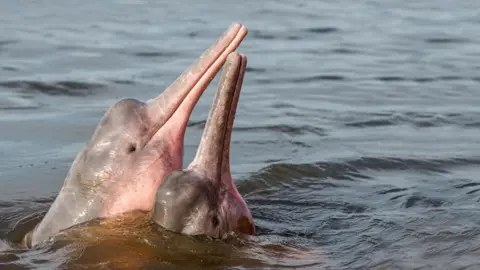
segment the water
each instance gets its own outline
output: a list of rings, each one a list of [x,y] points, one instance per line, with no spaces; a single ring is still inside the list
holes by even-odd
[[[26,250],[15,248],[13,242],[43,215],[59,190],[72,160],[88,139],[106,109],[123,96],[146,100],[158,94],[234,21],[245,23],[250,33],[239,49],[249,57],[248,69],[237,114],[232,144],[232,168],[239,190],[251,208],[259,234],[242,247],[242,259],[232,259],[237,250],[230,244],[199,242],[195,248],[199,255],[172,252],[170,264],[149,258],[143,259],[153,266],[255,268],[362,269],[473,269],[480,266],[480,210],[480,166],[480,94],[480,46],[478,1],[264,1],[148,1],[24,1],[3,0],[0,5],[0,222],[0,260],[3,269],[56,268],[68,259],[61,248]],[[195,108],[186,136],[185,164],[192,160],[213,96],[216,79]],[[25,218],[33,220],[22,227],[16,223]],[[104,242],[102,252],[111,251],[111,246]],[[187,263],[181,259],[189,256],[195,258]],[[105,255],[99,261],[113,259]]]

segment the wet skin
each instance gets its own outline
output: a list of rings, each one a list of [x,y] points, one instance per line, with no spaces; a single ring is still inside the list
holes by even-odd
[[[63,186],[49,210],[40,223],[26,236],[24,241],[27,246],[34,246],[54,236],[59,232],[70,227],[93,219],[113,217],[131,211],[151,211],[155,201],[155,193],[165,177],[172,172],[182,168],[184,136],[187,123],[193,109],[202,94],[224,64],[228,55],[236,49],[247,34],[246,28],[239,24],[234,24],[194,63],[161,94],[145,103],[134,99],[123,99],[112,106],[104,115],[86,146],[76,157],[67,175]]]
[[[186,235],[205,235],[216,238],[223,238],[233,232],[253,235],[255,231],[252,217],[248,207],[236,188],[230,172],[229,152],[231,136],[235,115],[246,67],[246,57],[233,51],[228,57],[219,85],[201,140],[196,156],[186,169],[173,172],[163,181],[157,192],[152,218],[156,223],[169,230]]]

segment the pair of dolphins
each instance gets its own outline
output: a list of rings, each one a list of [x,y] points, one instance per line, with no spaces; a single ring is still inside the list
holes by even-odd
[[[109,218],[133,211],[149,212],[156,223],[168,230],[186,235],[205,235],[221,239],[231,232],[254,234],[255,230],[250,210],[236,188],[230,173],[229,156],[230,141],[236,109],[246,68],[247,57],[235,51],[248,33],[246,27],[240,24],[234,24],[161,94],[145,103],[134,99],[123,99],[112,106],[104,115],[84,149],[77,155],[70,168],[59,194],[40,223],[24,237],[24,243],[29,247],[35,247],[70,227],[100,218]],[[223,71],[211,110],[194,160],[184,170],[183,161],[184,134],[190,115],[199,99],[223,65]]]

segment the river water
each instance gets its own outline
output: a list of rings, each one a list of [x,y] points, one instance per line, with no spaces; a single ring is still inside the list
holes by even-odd
[[[0,5],[0,240],[0,269],[49,269],[62,266],[65,261],[58,249],[49,248],[26,250],[14,246],[14,238],[33,226],[53,201],[75,156],[87,141],[106,109],[121,98],[130,97],[145,101],[161,92],[233,22],[245,23],[250,32],[238,50],[248,56],[248,67],[233,133],[231,154],[232,172],[239,190],[252,210],[258,233],[243,250],[245,260],[227,260],[214,251],[202,253],[187,263],[178,258],[165,265],[151,258],[146,264],[159,268],[163,266],[239,269],[249,268],[350,269],[478,269],[480,265],[480,91],[480,2],[444,0],[435,1],[351,0],[329,1],[158,1],[108,0],[104,1],[54,0],[37,1],[1,0]],[[214,93],[217,78],[201,99],[191,117],[185,140],[185,165],[193,158]],[[192,252],[208,250],[210,243],[199,241]],[[34,220],[26,225],[19,225],[26,219]]]

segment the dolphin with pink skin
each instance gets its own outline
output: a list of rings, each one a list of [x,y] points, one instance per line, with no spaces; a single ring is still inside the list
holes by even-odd
[[[68,228],[94,219],[112,217],[132,211],[152,211],[155,203],[156,193],[163,180],[171,173],[182,168],[184,140],[184,135],[188,121],[194,107],[205,90],[224,64],[229,54],[236,50],[247,34],[247,30],[242,24],[234,24],[161,94],[145,103],[134,99],[123,99],[112,106],[104,115],[84,149],[79,152],[72,164],[59,194],[39,224],[25,236],[24,243],[30,247],[36,246]]]
[[[255,230],[250,210],[235,186],[230,171],[229,151],[232,131],[237,106],[245,72],[247,59],[244,55],[233,52],[228,56],[211,110],[208,117],[196,156],[186,169],[173,172],[161,184],[156,195],[156,201],[152,216],[153,221],[168,230],[187,235],[203,235],[223,239],[231,233],[255,234]]]

